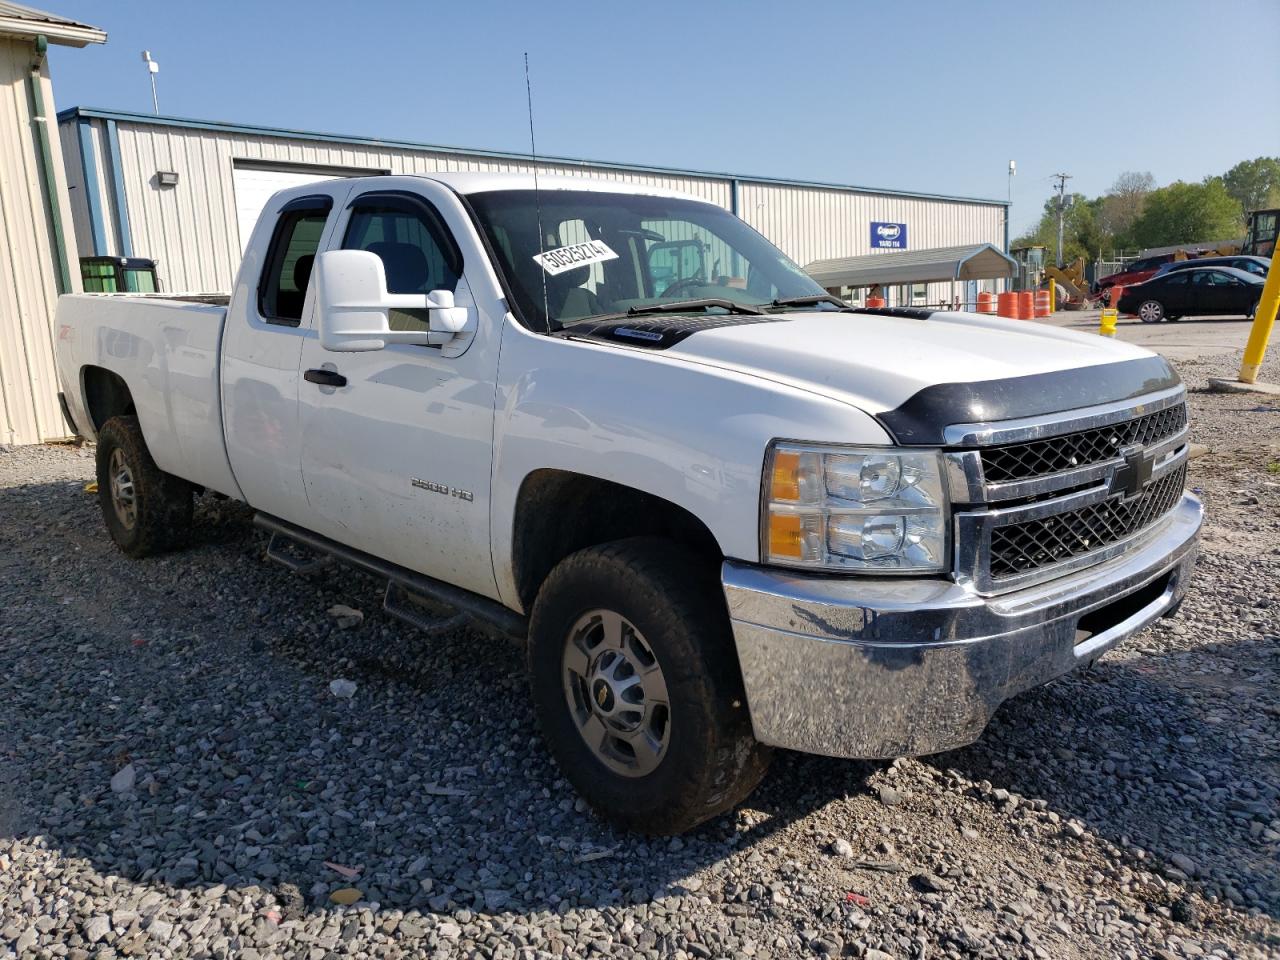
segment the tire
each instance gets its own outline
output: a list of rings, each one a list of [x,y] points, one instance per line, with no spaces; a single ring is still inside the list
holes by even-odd
[[[153,555],[182,545],[189,535],[193,512],[193,490],[188,482],[163,472],[155,463],[148,450],[135,416],[119,416],[108,420],[99,431],[96,460],[99,503],[110,537],[126,555],[137,558]]]
[[[1144,323],[1157,323],[1166,318],[1163,306],[1159,301],[1153,300],[1146,300],[1138,308],[1137,313],[1140,320]]]
[[[590,548],[571,555],[553,569],[535,600],[530,623],[529,662],[533,703],[544,738],[565,777],[600,815],[623,829],[658,835],[679,834],[733,807],[751,793],[765,774],[772,752],[753,738],[716,566],[698,562],[691,553],[668,541],[638,537]]]

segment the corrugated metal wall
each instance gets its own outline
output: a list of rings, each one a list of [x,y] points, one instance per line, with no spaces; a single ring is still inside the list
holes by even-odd
[[[34,54],[32,43],[0,38],[0,240],[8,254],[0,259],[0,443],[31,443],[68,435],[57,401],[57,382],[54,361],[54,318],[57,284],[51,227],[46,209],[27,81]],[[67,236],[68,255],[72,258],[72,285],[79,283],[74,261],[76,251],[58,136],[51,141],[55,177],[59,180],[58,199]],[[41,75],[44,104],[53,127],[53,95],[45,63]]]
[[[525,160],[376,145],[310,140],[279,135],[134,122],[118,120],[120,159],[135,255],[157,259],[162,288],[169,291],[229,291],[240,255],[232,172],[236,163],[266,163],[337,170],[402,173],[425,172],[528,172],[533,166]],[[911,248],[987,242],[1003,248],[1004,210],[998,205],[858,192],[842,189],[764,183],[740,179],[738,213],[802,265],[823,258],[870,252],[869,223],[874,220],[908,223]],[[549,162],[537,165],[540,172],[658,186],[689,193],[732,210],[734,181],[726,177],[669,174],[592,165]],[[110,165],[101,119],[93,119],[93,142],[105,198],[109,196],[105,180]],[[180,182],[173,188],[160,188],[155,175],[161,170],[177,172]],[[64,133],[64,143],[78,145],[79,137]],[[87,217],[77,218],[77,230],[87,229]]]

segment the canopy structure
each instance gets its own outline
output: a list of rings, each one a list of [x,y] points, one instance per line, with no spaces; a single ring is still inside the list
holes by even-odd
[[[1012,277],[1017,263],[990,243],[920,250],[882,253],[814,261],[803,269],[825,289],[880,285],[1005,278]]]

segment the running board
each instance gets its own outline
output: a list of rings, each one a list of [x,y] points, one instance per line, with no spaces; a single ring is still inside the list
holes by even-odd
[[[490,599],[391,563],[269,515],[257,513],[254,518],[255,525],[271,534],[267,556],[296,572],[308,572],[331,557],[388,581],[383,608],[390,614],[430,634],[438,634],[460,626],[470,619],[479,620],[514,638],[523,639],[527,636],[528,625],[525,617]],[[414,598],[444,604],[458,610],[453,617],[433,618],[414,608]],[[289,542],[322,555],[315,561],[303,561],[287,555],[282,548]]]

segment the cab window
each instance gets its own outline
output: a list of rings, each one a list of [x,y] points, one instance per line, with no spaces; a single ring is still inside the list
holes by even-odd
[[[258,289],[259,314],[266,322],[297,327],[301,320],[305,296],[315,258],[332,203],[330,196],[299,198],[285,205],[280,212],[270,243]]]
[[[383,262],[388,292],[398,294],[424,294],[436,290],[456,291],[462,271],[461,256],[447,228],[435,210],[422,199],[406,194],[375,194],[362,196],[353,205],[342,245],[343,249],[364,250],[376,254]],[[428,328],[429,312],[424,310],[391,310],[389,316],[390,328],[394,330],[424,330]]]

